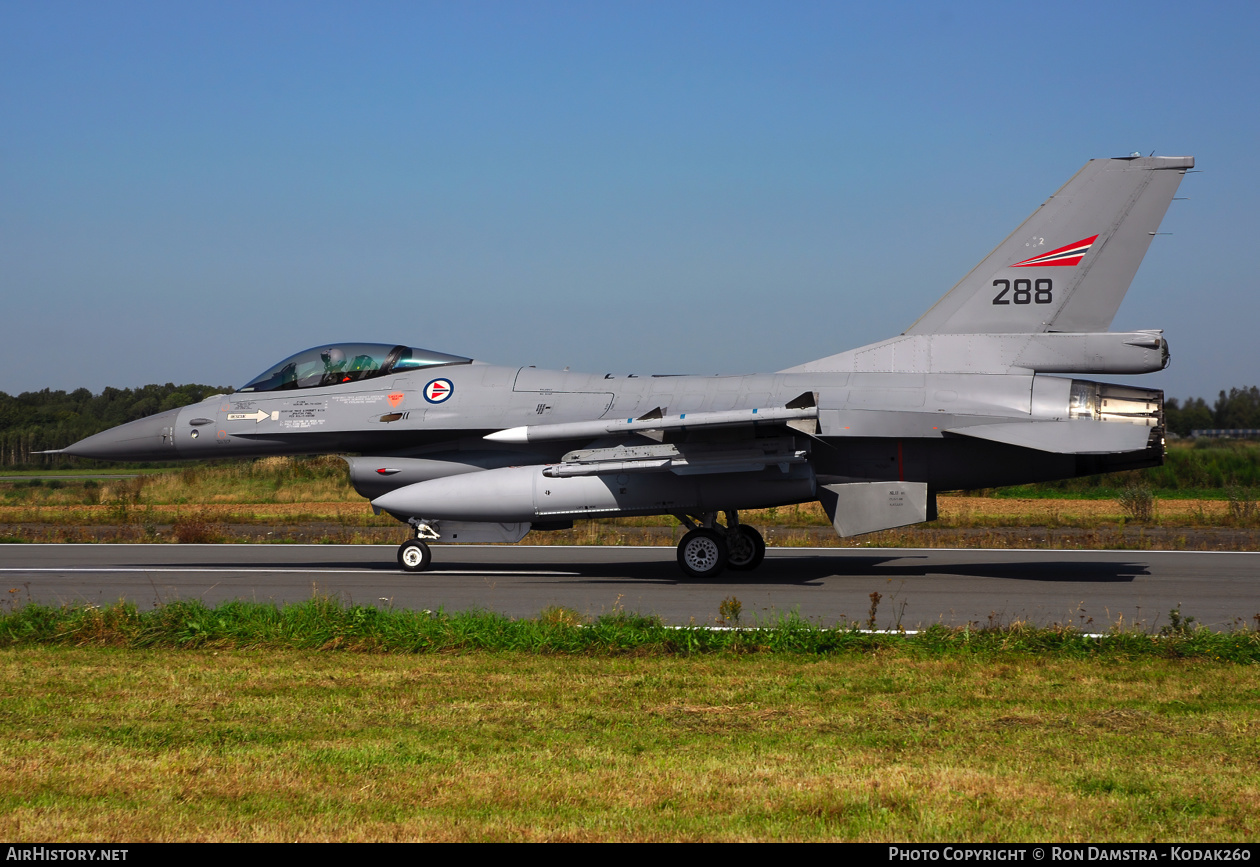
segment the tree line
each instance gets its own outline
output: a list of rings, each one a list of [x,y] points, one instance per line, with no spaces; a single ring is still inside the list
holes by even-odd
[[[1189,436],[1194,429],[1260,429],[1260,388],[1253,386],[1248,388],[1231,388],[1228,393],[1222,390],[1217,399],[1211,406],[1202,398],[1191,398],[1182,403],[1175,398],[1165,399],[1166,429],[1182,436]]]
[[[62,448],[102,430],[160,412],[199,402],[212,394],[232,392],[231,388],[195,384],[177,385],[169,383],[130,389],[105,388],[98,396],[83,388],[70,392],[48,390],[23,393],[15,397],[0,391],[0,467],[61,465],[75,460],[33,453],[43,450]],[[1181,401],[1171,397],[1165,401],[1166,429],[1185,437],[1194,429],[1260,429],[1260,388],[1252,386],[1221,391],[1213,405],[1198,397]]]
[[[100,431],[164,411],[199,402],[212,394],[230,393],[233,389],[195,384],[179,385],[168,383],[164,385],[153,384],[133,389],[106,388],[97,396],[84,387],[71,392],[46,389],[13,396],[0,391],[0,466],[12,467],[65,465],[77,460],[33,453],[41,450],[62,448]]]

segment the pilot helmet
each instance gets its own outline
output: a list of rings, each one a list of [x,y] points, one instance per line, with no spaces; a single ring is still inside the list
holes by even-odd
[[[336,369],[342,366],[345,362],[345,355],[343,351],[336,347],[330,347],[321,351],[320,354],[326,369]]]

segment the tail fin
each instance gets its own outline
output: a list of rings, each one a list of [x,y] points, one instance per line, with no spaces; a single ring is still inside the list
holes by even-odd
[[[1194,157],[1131,157],[1091,160],[904,334],[982,333],[1106,332],[1185,172],[1194,166]]]

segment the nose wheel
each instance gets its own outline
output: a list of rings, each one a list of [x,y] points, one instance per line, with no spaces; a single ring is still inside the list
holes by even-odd
[[[431,560],[431,552],[429,546],[420,540],[412,539],[402,544],[398,550],[398,561],[403,571],[415,573],[424,571],[429,567]]]

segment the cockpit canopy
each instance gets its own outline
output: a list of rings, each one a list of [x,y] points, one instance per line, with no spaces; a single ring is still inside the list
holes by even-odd
[[[446,365],[471,363],[471,359],[408,346],[371,343],[340,343],[315,347],[288,357],[241,388],[239,392],[262,392],[319,387],[365,380],[390,374],[400,374],[421,368]]]

